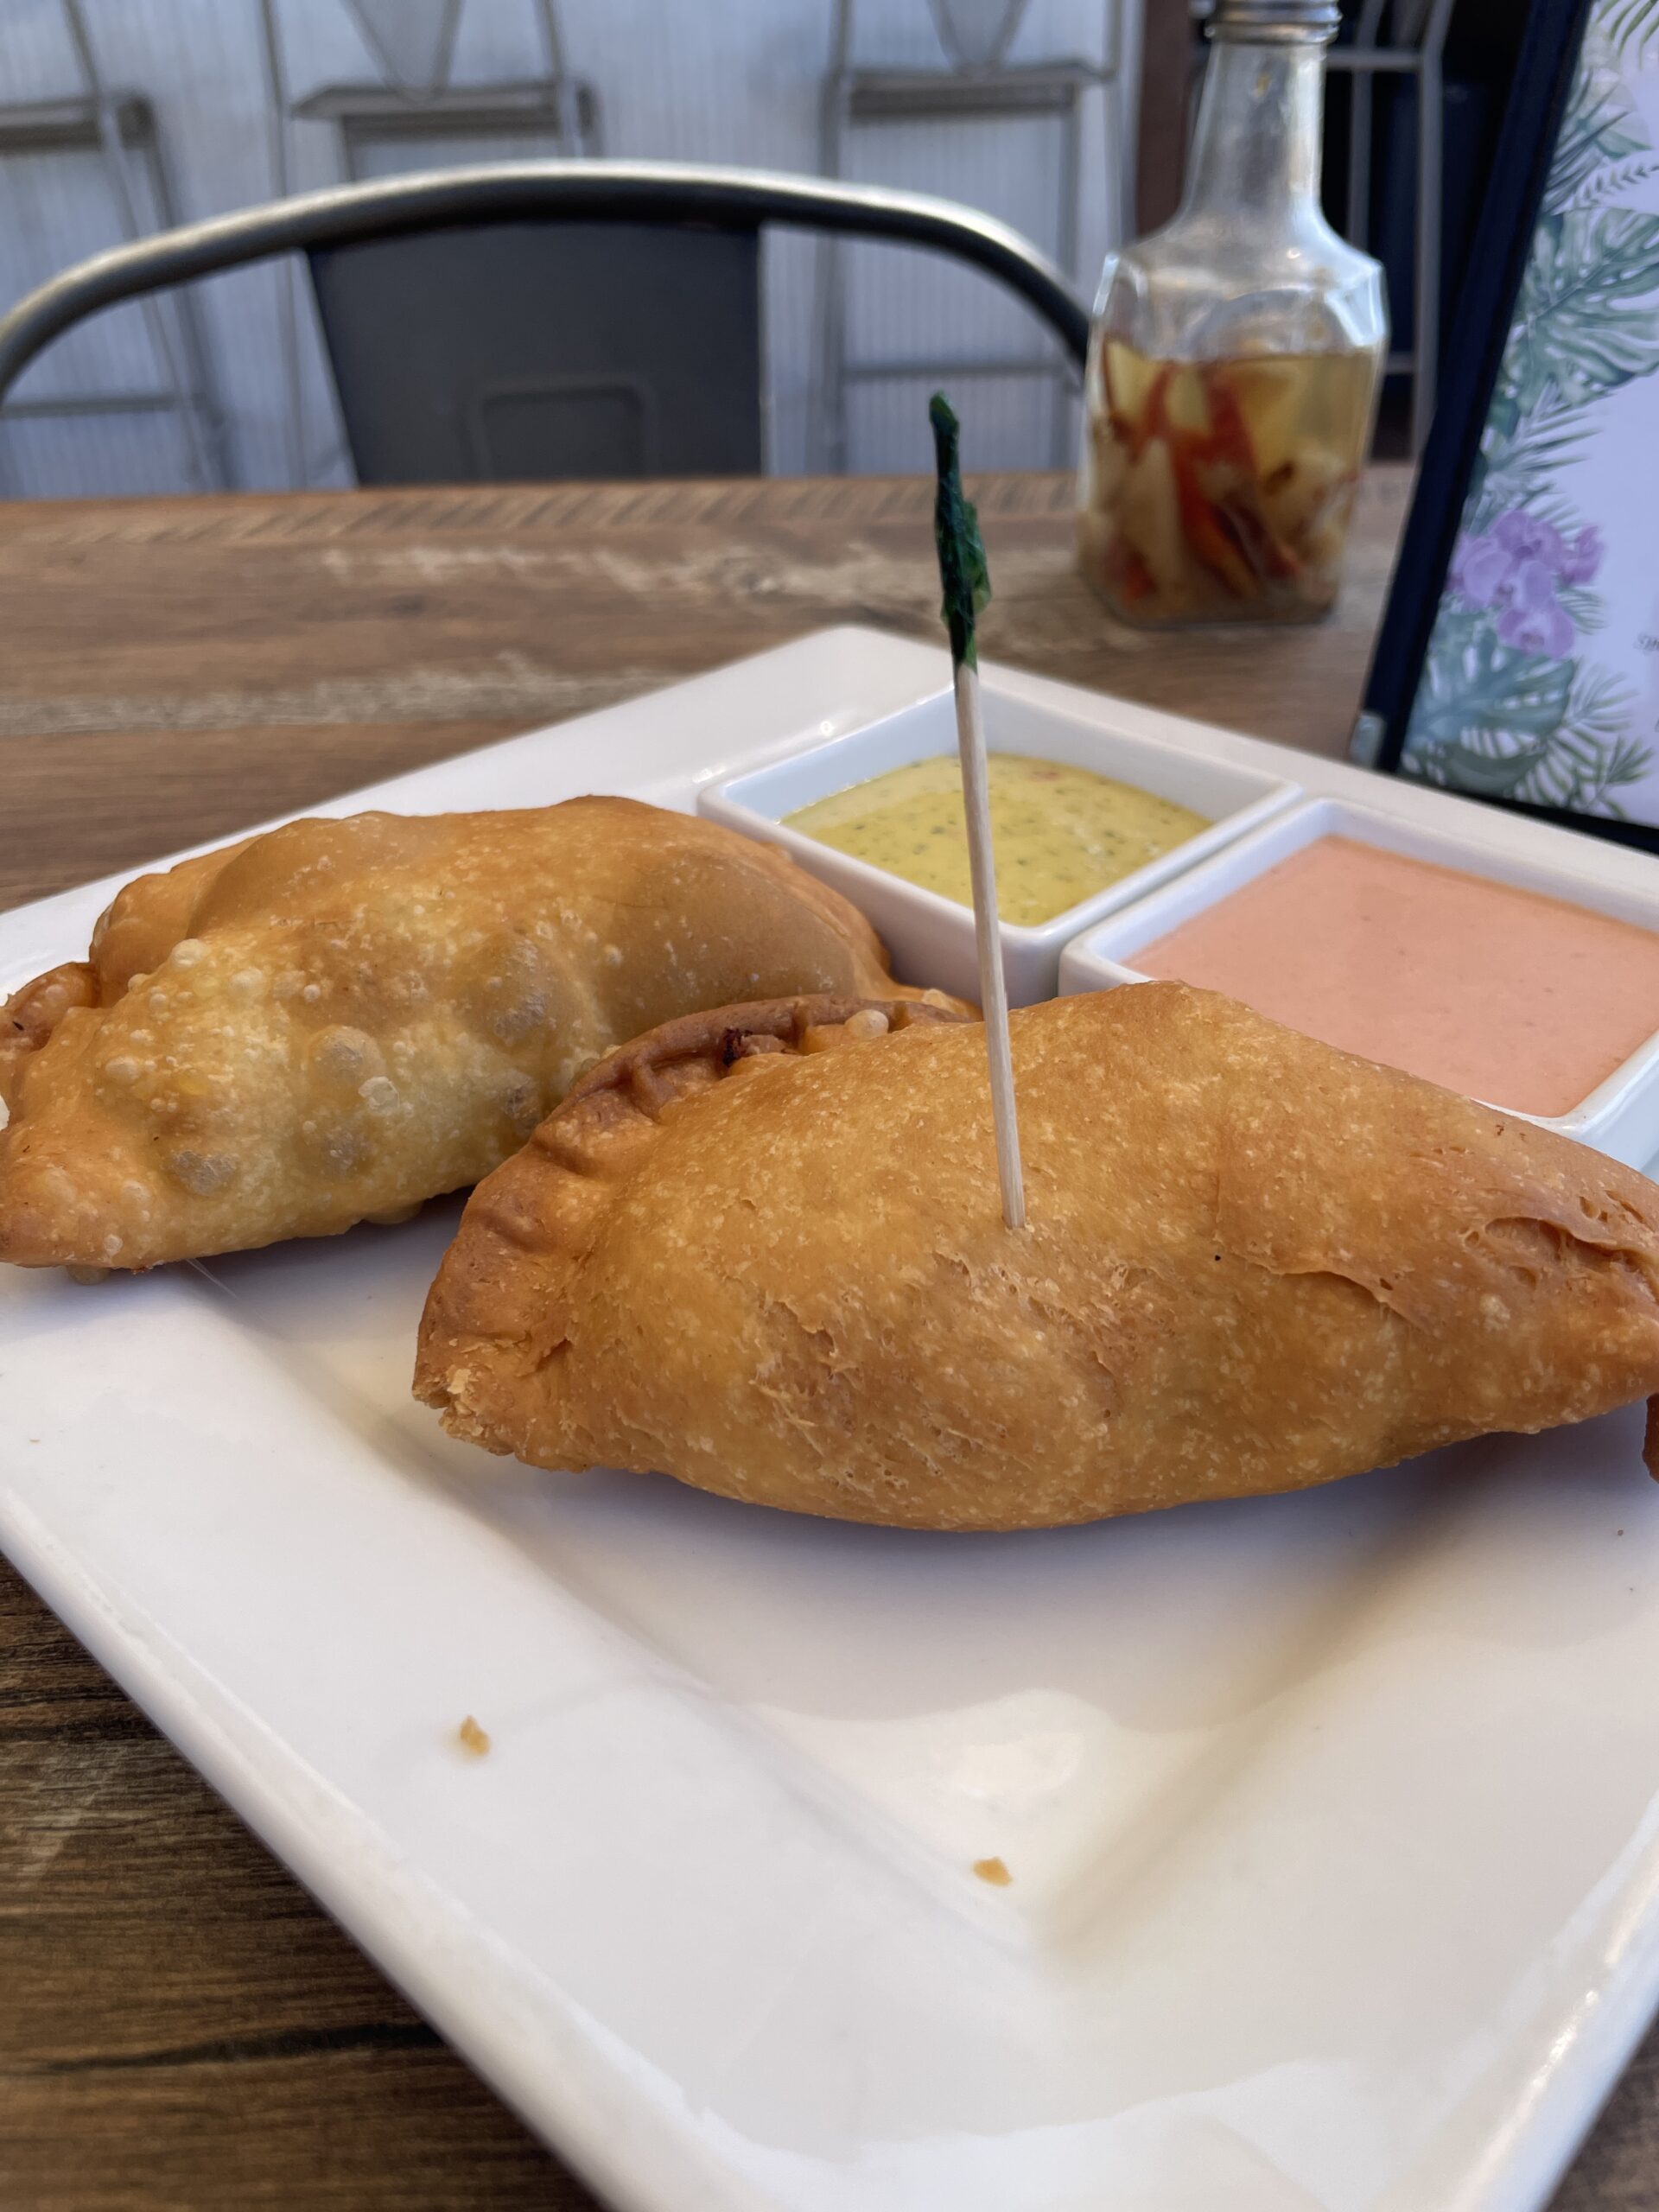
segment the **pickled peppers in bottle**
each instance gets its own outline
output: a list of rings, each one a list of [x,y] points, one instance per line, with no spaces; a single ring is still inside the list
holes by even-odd
[[[1079,482],[1078,550],[1083,572],[1116,613],[1140,625],[1318,618],[1334,602],[1357,480],[1368,452],[1388,332],[1380,268],[1331,232],[1317,204],[1323,54],[1338,11],[1314,0],[1219,0],[1187,194],[1172,223],[1108,261],[1096,307],[1085,383],[1085,435]]]

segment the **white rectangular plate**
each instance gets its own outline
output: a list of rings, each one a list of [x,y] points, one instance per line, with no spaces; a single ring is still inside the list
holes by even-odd
[[[79,1289],[55,1274],[0,1271],[0,1542],[66,1619],[214,1783],[505,2095],[620,2205],[656,2212],[1516,2212],[1541,2203],[1659,1998],[1659,1495],[1640,1470],[1636,1412],[1532,1442],[1499,1440],[1313,1493],[1027,1537],[929,1538],[772,1516],[642,1478],[539,1478],[450,1444],[407,1394],[414,1325],[454,1208],[406,1226]],[[599,785],[689,808],[701,782],[936,691],[943,655],[842,629],[558,730],[524,738],[344,799],[419,810],[549,802]],[[1111,720],[1423,822],[1459,818],[1463,802],[1115,702]],[[0,987],[79,949],[111,883],[0,918]],[[1001,696],[1103,717],[1107,703],[1029,677],[986,671]],[[1598,865],[1638,885],[1653,862],[1609,847]],[[468,1713],[494,1739],[481,1760],[454,1742]],[[993,1856],[1014,1878],[995,1889],[971,1871]],[[1541,854],[1566,834],[1516,823]]]

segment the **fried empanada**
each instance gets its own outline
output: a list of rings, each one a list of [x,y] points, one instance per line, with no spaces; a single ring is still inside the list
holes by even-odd
[[[474,1181],[516,1148],[580,1073],[626,1038],[689,1010],[787,990],[896,995],[878,939],[857,910],[775,850],[698,818],[620,798],[589,798],[535,810],[411,817],[380,813],[299,822],[130,884],[99,923],[88,962],[60,968],[22,988],[0,1013],[0,1092],[11,1116],[0,1138],[0,1259],[129,1268],[340,1230]]]
[[[1212,994],[1153,983],[1027,1007],[1011,1021],[1030,1226],[1012,1233],[1001,1220],[982,1035],[976,1027],[918,1023],[841,1052],[810,1053],[833,1008],[730,1009],[641,1040],[590,1073],[525,1147],[475,1192],[426,1306],[415,1388],[455,1435],[550,1468],[658,1470],[733,1497],[831,1516],[943,1530],[1045,1527],[1198,1500],[1302,1488],[1490,1431],[1533,1431],[1585,1418],[1659,1389],[1659,1187],[1590,1150],[1397,1071],[1338,1052]]]

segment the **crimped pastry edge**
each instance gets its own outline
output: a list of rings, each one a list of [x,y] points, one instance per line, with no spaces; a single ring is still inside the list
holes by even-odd
[[[437,1409],[448,1432],[502,1457],[515,1448],[495,1427],[472,1386],[478,1378],[466,1355],[469,1344],[512,1344],[519,1331],[496,1306],[497,1254],[532,1255],[550,1268],[566,1262],[580,1242],[600,1184],[607,1179],[621,1147],[631,1156],[668,1107],[717,1083],[745,1061],[823,1050],[858,1014],[880,1013],[893,1035],[911,1027],[972,1021],[976,1016],[942,992],[912,997],[817,994],[734,1005],[678,1017],[615,1049],[588,1072],[517,1154],[477,1185],[429,1294],[421,1322],[413,1389],[416,1398]]]

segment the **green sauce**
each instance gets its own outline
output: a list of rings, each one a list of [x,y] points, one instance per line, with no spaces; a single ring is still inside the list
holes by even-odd
[[[1044,924],[1211,826],[1205,818],[1185,807],[1091,771],[1023,756],[993,753],[988,761],[989,804],[995,855],[999,911],[1005,920],[1026,926]],[[787,827],[967,906],[972,900],[959,764],[952,755],[906,765],[825,798],[785,817]]]

